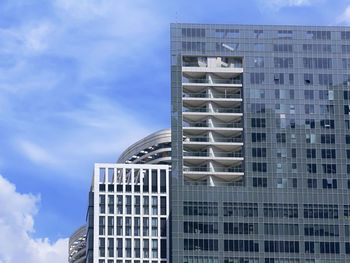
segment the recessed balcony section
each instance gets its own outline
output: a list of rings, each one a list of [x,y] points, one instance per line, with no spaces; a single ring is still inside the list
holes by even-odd
[[[200,57],[184,56],[183,58],[182,71],[192,77],[199,76],[195,73],[219,73],[223,77],[228,77],[233,75],[231,74],[241,74],[243,71],[242,58],[229,57]]]
[[[182,83],[186,85],[195,85],[199,86],[203,85],[210,86],[214,85],[219,87],[226,86],[231,87],[229,86],[237,87],[241,87],[242,85],[242,80],[239,76],[234,78],[215,78],[207,79],[205,74],[198,74],[194,76],[194,74],[193,73],[191,77],[186,74],[184,74],[184,76],[182,80]]]
[[[241,180],[244,175],[244,171],[242,167],[241,166],[233,167],[225,167],[218,169],[214,169],[206,167],[188,167],[184,166],[183,173],[185,180],[191,180],[200,181],[209,179],[211,177],[217,178],[227,182],[232,182],[236,181]]]

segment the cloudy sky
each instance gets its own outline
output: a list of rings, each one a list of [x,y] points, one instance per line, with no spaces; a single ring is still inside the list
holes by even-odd
[[[169,22],[260,24],[332,25],[350,25],[350,4],[348,0],[179,0],[175,1],[135,0],[0,0],[0,205],[0,263],[25,262],[29,263],[66,262],[67,254],[67,237],[85,221],[88,194],[94,162],[115,162],[120,154],[127,146],[151,132],[170,126]]]

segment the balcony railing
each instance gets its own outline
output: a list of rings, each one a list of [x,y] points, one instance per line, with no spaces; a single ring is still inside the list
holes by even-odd
[[[242,98],[241,94],[240,93],[232,94],[213,94],[199,93],[184,93],[183,96],[185,98],[214,98],[212,99],[221,98],[229,99],[234,98]]]
[[[242,84],[242,80],[238,79],[214,79],[210,80],[206,79],[191,79],[183,78],[182,82],[185,83],[199,83],[216,84]]]
[[[211,139],[207,137],[187,137],[182,141],[187,142],[211,142],[215,143],[216,142],[239,143],[243,143],[243,139],[241,138],[215,138]]]
[[[219,157],[243,157],[243,153],[240,151],[236,151],[238,152],[212,152],[214,153],[206,152],[183,152],[183,156],[198,157],[214,157],[212,158]]]
[[[183,127],[200,127],[217,128],[243,128],[243,127],[242,123],[238,122],[234,123],[217,123],[209,124],[205,122],[184,122],[183,125]]]
[[[215,108],[211,109],[207,108],[185,108],[184,107],[183,112],[200,112],[217,113],[242,113],[242,109],[240,108]]]
[[[243,168],[241,167],[222,168],[216,168],[212,169],[205,167],[185,167],[184,166],[183,171],[188,172],[225,172],[240,173],[244,172]]]

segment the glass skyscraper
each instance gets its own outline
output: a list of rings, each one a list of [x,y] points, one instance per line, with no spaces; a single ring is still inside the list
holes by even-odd
[[[285,26],[177,24],[171,24],[171,121],[172,143],[171,204],[171,263],[307,263],[350,262],[350,79],[350,27]]]

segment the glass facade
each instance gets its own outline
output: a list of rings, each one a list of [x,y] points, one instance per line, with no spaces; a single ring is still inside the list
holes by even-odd
[[[171,197],[171,262],[212,263],[257,263],[296,262],[318,263],[350,261],[349,229],[350,221],[350,94],[349,53],[350,27],[338,27],[177,24],[171,24],[171,110],[172,150]]]

